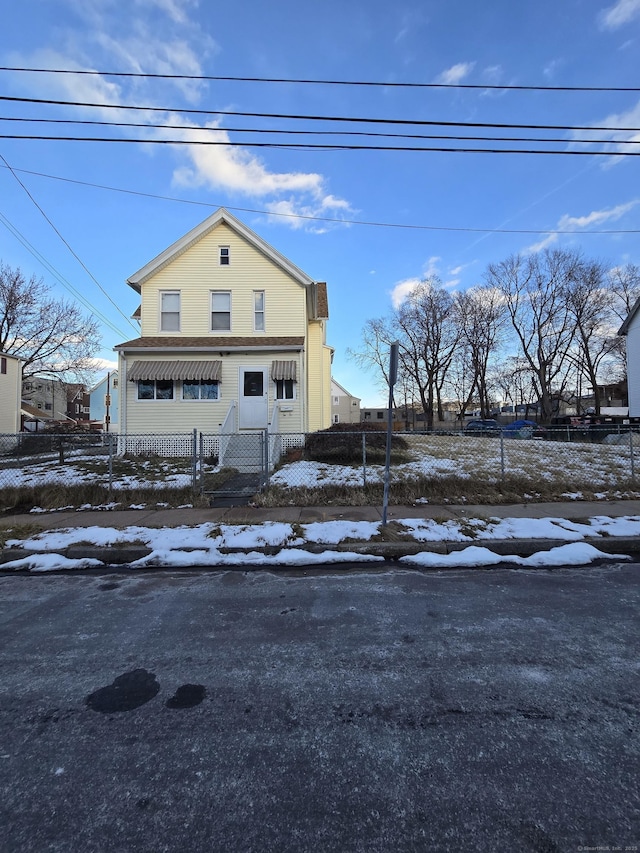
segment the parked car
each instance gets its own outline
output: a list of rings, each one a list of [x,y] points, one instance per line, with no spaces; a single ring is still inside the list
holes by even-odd
[[[502,428],[496,419],[473,419],[464,427],[463,432],[466,434],[499,434]]]
[[[545,428],[539,426],[536,422],[524,419],[518,419],[503,427],[503,433],[506,437],[521,438],[526,438],[543,437],[546,432]]]

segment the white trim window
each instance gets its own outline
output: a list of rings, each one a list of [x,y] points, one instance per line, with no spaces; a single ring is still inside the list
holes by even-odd
[[[292,379],[277,379],[275,382],[275,400],[295,400],[296,398],[295,390],[296,382]]]
[[[265,291],[256,291],[253,292],[254,298],[254,331],[258,331],[265,332]]]
[[[160,331],[165,332],[180,332],[180,291],[160,291]]]
[[[219,246],[219,266],[230,266],[230,246]]]
[[[182,399],[190,401],[195,400],[219,400],[219,383],[216,381],[201,379],[199,380],[183,380],[182,385]]]
[[[211,291],[211,332],[231,331],[231,291]]]
[[[333,417],[333,423],[336,424],[340,422],[339,418],[339,414],[334,414]]]
[[[174,385],[173,380],[145,380],[141,379],[137,381],[137,400],[173,400],[174,396]]]

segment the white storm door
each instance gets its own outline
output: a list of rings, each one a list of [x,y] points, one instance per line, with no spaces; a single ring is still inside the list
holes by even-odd
[[[239,373],[239,429],[263,429],[267,427],[268,421],[268,368],[240,368]]]

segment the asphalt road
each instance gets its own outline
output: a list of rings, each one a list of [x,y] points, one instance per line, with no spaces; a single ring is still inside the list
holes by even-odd
[[[480,571],[301,574],[173,572],[0,577],[0,850],[8,851],[155,851],[319,851],[520,851],[637,850],[640,845],[639,747],[639,564],[613,564],[594,568],[545,571]]]

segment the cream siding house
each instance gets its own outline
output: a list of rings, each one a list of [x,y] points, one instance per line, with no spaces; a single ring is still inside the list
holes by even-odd
[[[631,310],[620,329],[619,334],[626,335],[626,349],[629,413],[629,417],[640,417],[640,299],[638,299]]]
[[[315,431],[330,426],[330,375],[332,351],[325,342],[328,313],[326,283],[313,280],[224,209],[220,209],[128,279],[128,284],[142,296],[139,317],[142,336],[114,347],[119,352],[120,428],[121,433],[176,433],[194,430],[217,434],[224,423],[225,431],[247,432],[271,428],[273,432],[296,433]]]
[[[14,434],[20,431],[21,425],[21,410],[22,362],[20,358],[9,354],[0,352],[0,399],[3,403],[0,407],[0,434]]]
[[[332,415],[332,423],[360,423],[360,398],[355,397],[348,392],[345,388],[332,378],[331,383]]]

